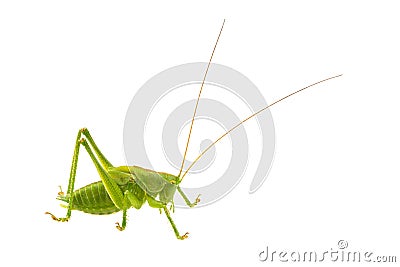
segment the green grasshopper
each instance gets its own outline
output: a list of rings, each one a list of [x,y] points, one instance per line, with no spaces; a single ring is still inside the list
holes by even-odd
[[[174,196],[177,190],[188,206],[193,208],[200,201],[199,196],[192,203],[179,186],[181,182],[188,172],[199,159],[213,146],[232,131],[247,121],[273,105],[299,92],[315,85],[340,76],[340,75],[334,76],[317,82],[292,93],[274,102],[243,120],[228,131],[207,147],[192,163],[182,175],[182,172],[188,148],[194,120],[196,115],[197,108],[208,70],[220,36],[224,25],[224,22],[221,28],[205,73],[197,100],[192,119],[183,159],[179,174],[175,175],[146,169],[136,166],[124,166],[114,167],[106,158],[100,150],[93,139],[88,129],[84,128],[79,130],[76,140],[70,173],[68,188],[65,194],[60,187],[57,199],[67,203],[64,207],[68,209],[65,217],[57,217],[49,212],[45,212],[54,220],[62,222],[66,222],[70,219],[72,210],[78,210],[86,213],[100,215],[110,214],[122,211],[122,223],[116,222],[116,228],[121,231],[126,228],[127,216],[127,210],[132,207],[139,210],[147,200],[150,207],[159,209],[161,214],[163,210],[170,223],[177,238],[182,240],[188,238],[188,233],[180,235],[169,211],[174,211]],[[79,153],[81,145],[83,145],[93,162],[100,177],[100,181],[95,182],[76,190],[74,188]]]

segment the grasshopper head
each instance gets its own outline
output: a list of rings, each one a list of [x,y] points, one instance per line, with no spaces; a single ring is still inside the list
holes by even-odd
[[[168,182],[174,185],[179,185],[180,181],[180,178],[177,176],[171,174],[165,173],[163,173],[159,172],[160,175]]]
[[[159,196],[160,200],[161,201],[165,203],[173,202],[173,200],[178,184],[179,186],[180,181],[179,177],[176,176],[171,174],[165,173],[159,173],[167,183],[165,185],[163,189],[159,192]]]

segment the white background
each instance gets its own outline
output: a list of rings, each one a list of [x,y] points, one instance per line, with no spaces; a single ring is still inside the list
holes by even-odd
[[[193,4],[171,1],[148,1],[137,4],[127,1],[3,1],[0,5],[0,107],[2,128],[0,146],[2,172],[0,181],[1,219],[1,266],[20,266],[24,264],[46,266],[141,266],[145,265],[212,266],[219,264],[241,266],[266,265],[271,263],[259,262],[258,255],[268,245],[272,250],[303,251],[330,251],[340,239],[348,240],[351,251],[372,251],[380,255],[397,255],[399,262],[399,173],[400,129],[398,121],[400,42],[398,38],[399,14],[394,1],[280,1],[278,5],[266,1],[241,3],[233,1],[199,1]],[[306,85],[332,75],[343,73],[343,77],[311,89],[273,107],[272,112],[276,128],[277,146],[273,167],[264,185],[253,195],[247,193],[254,169],[249,171],[238,186],[224,199],[205,208],[178,210],[173,215],[180,232],[190,231],[190,239],[177,241],[165,216],[146,206],[141,211],[131,210],[126,232],[118,232],[113,225],[122,215],[95,216],[74,212],[69,223],[56,223],[43,213],[50,210],[61,217],[65,212],[55,199],[60,183],[66,189],[75,136],[80,127],[87,126],[103,151],[115,165],[124,164],[122,135],[125,112],[137,89],[156,73],[179,64],[207,60],[224,17],[227,21],[213,61],[236,69],[251,79],[270,102]],[[78,169],[77,187],[98,180],[94,167],[83,152]]]

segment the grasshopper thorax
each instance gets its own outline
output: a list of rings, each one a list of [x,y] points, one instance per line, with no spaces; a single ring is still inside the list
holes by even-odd
[[[178,186],[180,182],[180,178],[174,175],[162,172],[158,172],[137,166],[122,166],[114,168],[111,172],[115,173],[119,173],[119,178],[125,175],[129,175],[129,180],[131,180],[136,184],[149,196],[164,203],[173,202],[173,198]]]

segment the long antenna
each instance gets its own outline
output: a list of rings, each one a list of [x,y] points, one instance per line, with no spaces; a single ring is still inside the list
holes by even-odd
[[[195,117],[197,111],[198,105],[203,88],[208,71],[215,51],[225,23],[225,18],[224,20],[220,30],[218,37],[215,44],[210,58],[207,66],[206,71],[203,78],[200,89],[197,99],[193,115],[191,122],[190,128],[187,141],[185,150],[183,158],[178,176],[179,177],[181,175],[186,157],[190,140],[191,135]]]
[[[342,76],[344,74],[340,74],[340,75],[333,76],[319,81],[309,85],[290,94],[282,98],[263,108],[246,118],[222,135],[211,144],[200,154],[199,155],[186,170],[181,178],[181,182],[188,172],[199,159],[212,147],[223,138],[242,124],[260,113],[266,110],[272,106],[287,98],[296,94],[304,90],[329,80],[332,79]]]

